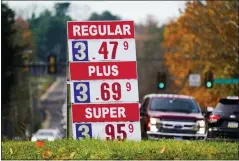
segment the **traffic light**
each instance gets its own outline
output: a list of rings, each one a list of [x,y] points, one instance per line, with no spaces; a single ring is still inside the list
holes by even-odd
[[[54,55],[49,55],[48,58],[48,74],[55,74],[56,72],[56,56]]]
[[[207,71],[205,74],[205,79],[204,84],[206,88],[212,88],[213,86],[213,81],[214,81],[213,77],[213,73],[211,71]]]
[[[23,66],[23,71],[25,72],[29,71],[29,66],[30,58],[29,54],[24,54],[23,57],[23,64],[24,68]]]
[[[157,75],[157,85],[158,89],[165,89],[166,87],[166,73],[164,72],[158,72]]]

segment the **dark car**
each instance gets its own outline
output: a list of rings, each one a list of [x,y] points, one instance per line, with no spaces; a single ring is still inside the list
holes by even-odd
[[[194,98],[189,96],[182,95],[168,94],[150,94],[145,96],[142,102],[140,109],[140,117],[142,137],[144,139],[158,139],[163,138],[184,139],[206,139],[207,133],[207,127],[205,118],[198,104]]]
[[[208,133],[208,139],[219,138],[217,139],[235,140],[239,140],[239,99],[223,98],[222,97],[216,107],[213,111],[209,117],[208,124],[209,128]]]

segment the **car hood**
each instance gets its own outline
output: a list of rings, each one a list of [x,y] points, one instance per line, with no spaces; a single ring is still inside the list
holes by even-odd
[[[150,117],[161,118],[174,118],[181,119],[179,118],[186,119],[204,119],[203,115],[200,113],[189,113],[173,112],[166,112],[154,111],[150,111],[149,109],[148,114]]]

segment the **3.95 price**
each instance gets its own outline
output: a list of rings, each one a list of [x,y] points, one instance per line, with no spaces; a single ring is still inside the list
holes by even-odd
[[[81,40],[69,40],[69,45],[71,49],[70,52],[70,61],[84,61],[113,60],[122,60],[134,61],[136,60],[135,49],[135,41],[131,39],[117,39],[115,40],[89,40],[85,41]]]
[[[74,124],[74,128],[73,133],[74,131],[74,136],[76,139],[89,138],[98,138],[106,140],[141,140],[140,123],[138,122],[118,122],[120,123],[114,122],[98,122],[96,123],[72,123]]]
[[[107,81],[108,82],[102,81],[78,82],[73,82],[73,87],[72,91],[73,91],[72,101],[75,103],[84,103],[112,101],[138,101],[138,93],[137,80],[120,80],[116,82],[114,81],[109,81],[111,80]]]
[[[127,139],[127,134],[126,129],[130,133],[134,132],[134,128],[133,124],[129,124],[127,128],[126,125],[122,123],[123,124],[117,124],[116,126],[112,124],[107,124],[105,127],[106,140],[115,140],[117,137],[117,140],[123,140]]]

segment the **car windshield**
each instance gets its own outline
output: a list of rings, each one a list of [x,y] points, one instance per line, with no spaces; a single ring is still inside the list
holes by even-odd
[[[200,112],[197,106],[195,101],[190,99],[179,99],[161,98],[153,98],[151,102],[150,109],[151,110],[167,112],[174,112],[191,113],[198,113]]]
[[[239,104],[238,100],[231,100],[225,99],[221,99],[219,103],[217,105],[215,109],[215,112],[222,112],[226,113],[239,114],[239,106],[238,102]]]

